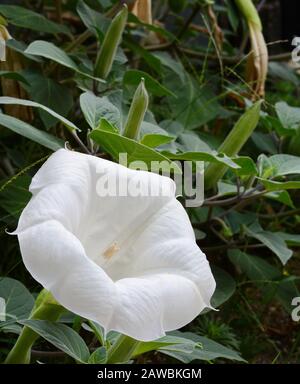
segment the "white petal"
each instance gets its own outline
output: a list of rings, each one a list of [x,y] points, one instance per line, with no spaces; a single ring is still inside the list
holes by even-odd
[[[210,306],[210,300],[215,288],[215,282],[208,262],[204,254],[199,248],[195,241],[194,233],[187,214],[182,206],[176,199],[172,199],[169,203],[165,205],[154,215],[150,218],[140,230],[126,245],[125,249],[116,258],[112,258],[110,265],[106,266],[106,271],[115,280],[131,276],[133,277],[140,276],[146,273],[162,273],[166,271],[173,274],[183,276],[192,280],[198,288],[206,306]]]
[[[185,325],[194,319],[202,310],[206,306],[195,284],[190,280],[184,277],[165,273],[166,274],[151,274],[137,278],[133,278],[123,279],[116,282],[116,286],[118,291],[118,305],[110,322],[109,328],[119,331],[139,340],[146,341],[154,340],[165,335],[165,331],[175,330]]]
[[[80,242],[72,233],[68,231],[57,221],[51,220],[31,227],[18,234],[23,260],[26,267],[35,279],[53,294],[56,299],[64,306],[68,309],[84,317],[96,320],[105,327],[111,318],[113,310],[115,294],[115,287],[112,281],[101,268],[96,265],[86,257],[85,252]]]

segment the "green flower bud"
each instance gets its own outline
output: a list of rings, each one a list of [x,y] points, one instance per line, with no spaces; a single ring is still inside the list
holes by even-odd
[[[237,155],[246,142],[250,137],[259,122],[260,112],[262,100],[257,102],[242,115],[229,134],[221,145],[218,150],[219,153],[223,153],[231,157]],[[215,186],[223,176],[228,168],[222,164],[216,163],[211,163],[207,168],[205,172],[205,189],[209,189]]]
[[[125,126],[123,135],[127,137],[135,140],[138,136],[141,124],[143,121],[145,114],[147,110],[149,98],[144,82],[144,78],[142,78],[140,83],[138,87],[135,92],[133,99],[127,118]]]
[[[128,14],[128,9],[125,3],[123,8],[113,19],[106,33],[100,50],[97,57],[94,72],[95,76],[104,79],[106,79],[110,72],[119,45],[121,41],[122,35],[126,25]]]

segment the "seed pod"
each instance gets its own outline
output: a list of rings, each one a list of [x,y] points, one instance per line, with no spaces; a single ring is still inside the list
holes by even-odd
[[[6,61],[6,41],[12,38],[9,33],[5,25],[7,24],[2,24],[2,20],[0,18],[0,61]]]
[[[135,0],[135,2],[131,11],[134,15],[138,17],[141,21],[148,24],[152,24],[152,4],[151,0]]]
[[[265,85],[268,69],[268,52],[266,43],[262,31],[262,25],[257,11],[251,0],[236,0],[236,3],[247,22],[249,30],[251,43],[251,51],[248,57],[246,72],[246,81],[250,84],[253,91],[252,98],[254,100],[264,96],[265,90]]]
[[[242,115],[233,128],[229,134],[221,145],[218,150],[219,153],[223,153],[231,157],[237,155],[241,149],[250,137],[257,125],[259,121],[260,112],[262,100],[257,102]],[[218,163],[211,163],[205,171],[205,189],[213,188],[226,172],[227,167],[222,164]]]
[[[100,50],[96,60],[95,68],[94,72],[95,76],[106,79],[109,74],[111,70],[112,65],[116,55],[117,49],[121,41],[122,35],[126,25],[128,14],[128,9],[125,3],[122,10],[115,16],[110,25],[106,33]]]
[[[129,138],[134,139],[138,137],[140,129],[141,124],[143,121],[145,114],[147,110],[149,98],[144,82],[144,78],[142,78],[140,83],[138,87],[135,92],[129,112],[127,118],[125,126],[123,135]]]

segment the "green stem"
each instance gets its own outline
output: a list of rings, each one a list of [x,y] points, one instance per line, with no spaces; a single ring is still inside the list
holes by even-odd
[[[124,335],[120,335],[116,342],[113,345],[109,351],[108,356],[107,363],[123,363],[128,362],[133,355],[140,342],[128,336]]]
[[[31,356],[31,349],[36,340],[39,338],[39,335],[32,330],[26,326],[24,326],[14,346],[6,358],[5,364],[29,364]],[[43,290],[36,300],[36,304],[38,304],[29,319],[36,319],[43,320],[56,321],[60,316],[65,309],[56,303],[56,302],[50,293],[44,290]],[[41,300],[41,295],[43,296]]]

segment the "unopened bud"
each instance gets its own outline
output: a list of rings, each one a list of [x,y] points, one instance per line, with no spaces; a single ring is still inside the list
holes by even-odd
[[[96,60],[95,69],[95,76],[106,79],[109,74],[111,70],[112,65],[116,55],[117,49],[121,41],[122,35],[126,25],[128,14],[128,10],[126,4],[124,4],[123,8],[113,19],[106,33],[100,50]]]
[[[141,124],[143,121],[145,114],[147,110],[149,98],[146,88],[145,89],[144,79],[142,78],[140,83],[138,87],[135,92],[129,112],[127,118],[125,126],[123,135],[127,137],[132,139],[136,139],[139,133]]]
[[[219,153],[223,153],[228,156],[232,157],[238,154],[241,149],[250,137],[257,125],[259,121],[261,105],[262,101],[261,100],[257,102],[242,115],[233,128],[229,134],[221,145],[218,150]],[[205,189],[209,189],[215,186],[223,176],[228,168],[222,164],[218,163],[211,163],[205,171]]]

